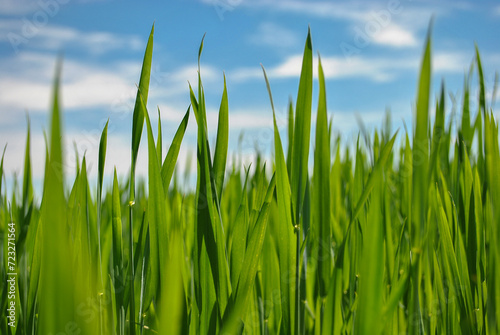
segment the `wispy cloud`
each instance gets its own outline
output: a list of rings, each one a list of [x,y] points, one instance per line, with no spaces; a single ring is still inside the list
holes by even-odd
[[[58,51],[70,48],[73,48],[85,53],[96,55],[104,54],[116,50],[127,50],[138,51],[144,48],[144,41],[137,36],[133,35],[114,34],[112,33],[99,31],[93,32],[84,32],[70,27],[50,25],[30,25],[30,21],[19,19],[7,19],[5,20],[0,20],[0,41],[10,45],[12,51],[16,53],[28,50],[39,50]]]
[[[282,26],[272,22],[262,22],[258,27],[256,32],[252,34],[249,38],[250,43],[257,45],[269,46],[275,48],[283,49],[295,46],[299,43],[299,37],[290,30]]]
[[[321,57],[324,73],[326,79],[358,78],[365,78],[377,82],[382,82],[391,81],[404,74],[404,71],[416,71],[420,64],[420,55],[406,57],[378,57],[378,58],[358,56],[353,56],[349,58],[337,56],[331,56]],[[433,56],[433,71],[438,72],[457,73],[461,73],[469,66],[472,59],[472,54],[467,54],[460,52],[451,52],[453,51],[442,52],[436,51]],[[287,58],[282,62],[274,66],[266,68],[266,72],[270,78],[284,78],[299,77],[302,64],[302,55],[298,54]],[[246,67],[233,70],[228,75],[234,82],[244,82],[250,80],[263,78],[262,71],[259,67]],[[317,78],[317,66],[318,58],[314,57],[313,63],[314,75]]]
[[[65,59],[63,65],[63,85],[62,89],[64,106],[68,108],[82,108],[110,106],[124,94],[131,93],[134,89],[134,79],[130,74],[140,71],[140,63],[121,63],[112,67],[97,66],[69,59]],[[56,59],[53,55],[49,55],[38,53],[23,53],[17,57],[4,61],[0,68],[3,74],[0,80],[0,110],[22,111],[27,110],[34,112],[46,111],[48,109]]]
[[[119,112],[129,112],[133,109],[141,66],[140,61],[134,62],[118,60],[110,64],[101,63],[95,64],[85,60],[66,57],[63,61],[62,85],[61,89],[63,106],[70,111],[93,108],[102,108]],[[50,104],[51,90],[56,62],[56,54],[37,51],[21,53],[14,57],[1,58],[0,69],[0,116],[0,122],[13,113],[23,113],[27,111],[37,113],[47,111]],[[197,66],[193,64],[182,66],[172,71],[163,71],[157,66],[152,67],[150,86],[150,102],[157,103],[164,98],[174,99],[181,96],[185,97],[188,86],[188,81],[195,84],[197,80]],[[207,64],[202,70],[203,81],[206,85],[222,79],[222,72]]]

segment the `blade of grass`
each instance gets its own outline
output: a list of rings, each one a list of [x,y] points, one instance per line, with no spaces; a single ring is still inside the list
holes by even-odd
[[[228,103],[226,83],[226,78],[224,74],[224,86],[222,98],[219,111],[216,146],[214,155],[213,172],[213,177],[215,181],[215,186],[216,196],[220,204],[225,174],[226,161],[228,146],[228,133],[229,129],[228,110]]]
[[[429,157],[428,138],[429,99],[431,84],[431,38],[432,22],[431,20],[427,35],[419,79],[416,110],[416,123],[415,134],[413,142],[413,178],[412,215],[410,228],[412,249],[412,268],[410,286],[410,315],[415,316],[416,321],[420,319],[420,322],[414,322],[414,326],[410,326],[410,335],[417,334],[423,329],[423,325],[421,324],[422,314],[419,302],[419,289],[421,280],[420,263],[420,254],[422,249],[423,237],[426,232],[426,218],[428,179],[428,161]]]
[[[53,97],[51,119],[49,159],[45,173],[42,213],[41,240],[42,257],[41,262],[41,272],[39,296],[39,332],[47,334],[63,331],[67,324],[74,321],[74,302],[73,287],[74,281],[71,270],[72,266],[71,254],[67,252],[61,253],[60,250],[71,250],[68,241],[68,233],[66,229],[66,201],[64,196],[63,173],[62,135],[61,118],[59,107],[59,93],[61,70],[61,60],[57,66]]]
[[[296,277],[296,246],[294,242],[294,223],[292,217],[292,206],[291,191],[283,149],[277,125],[273,100],[271,90],[264,67],[262,67],[273,113],[274,133],[274,143],[276,171],[276,192],[279,215],[279,221],[278,254],[280,266],[281,301],[282,315],[280,330],[280,334],[294,334],[296,327],[296,315],[295,288],[294,281]]]
[[[132,263],[134,259],[133,242],[133,218],[132,209],[135,199],[135,173],[138,151],[141,138],[144,121],[144,111],[142,104],[146,105],[148,97],[152,58],[153,47],[154,25],[153,24],[147,44],[142,66],[138,90],[136,98],[133,116],[132,133],[132,153],[131,170],[129,184],[130,189],[129,198],[129,257],[130,263],[129,268],[130,298],[129,303],[131,319],[130,325],[130,335],[135,335],[135,314],[134,287],[135,269]]]
[[[315,204],[317,216],[313,228],[317,230],[318,246],[318,267],[319,291],[321,297],[326,297],[328,290],[332,264],[331,255],[331,247],[330,198],[330,141],[328,129],[326,97],[325,80],[320,56],[318,56],[319,89],[320,91],[319,95],[316,128],[316,137],[314,159],[314,190],[317,191]]]
[[[242,264],[241,272],[239,277],[237,286],[231,297],[232,298],[224,316],[224,326],[221,333],[233,333],[237,331],[239,327],[239,320],[244,317],[244,312],[247,306],[248,296],[252,288],[258,268],[260,255],[261,254],[264,241],[270,205],[276,184],[275,174],[272,179],[267,190],[264,203],[261,208],[254,228],[252,231],[248,241],[248,246]]]
[[[161,169],[161,174],[164,191],[167,192],[169,187],[177,160],[180,149],[181,144],[188,124],[189,116],[189,112],[190,108],[188,107],[184,117],[175,134]]]
[[[101,221],[102,191],[104,171],[106,154],[107,144],[107,134],[109,118],[101,134],[99,146],[98,171],[98,178],[97,201],[97,233],[98,255],[98,259],[99,265],[98,269],[100,281],[99,292],[104,292],[104,284],[102,266],[101,236]],[[100,334],[103,334],[103,330],[102,299],[102,295],[99,295],[100,327]]]
[[[131,165],[130,188],[130,201],[134,201],[135,197],[135,173],[138,151],[143,129],[144,120],[144,116],[140,100],[140,96],[141,94],[145,104],[147,105],[150,79],[153,47],[154,25],[153,23],[147,44],[142,65],[138,91],[136,97],[133,115],[132,134],[132,160]]]

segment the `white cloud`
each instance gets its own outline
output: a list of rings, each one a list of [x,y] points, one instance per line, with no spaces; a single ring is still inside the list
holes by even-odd
[[[402,71],[418,71],[420,64],[420,55],[402,58],[384,57],[375,58],[359,56],[344,57],[338,56],[331,56],[321,57],[324,73],[326,79],[357,78],[365,78],[377,82],[384,82],[393,80],[404,73]],[[459,52],[438,52],[433,52],[433,71],[438,72],[445,72],[462,73],[469,65],[472,59],[469,55]],[[266,68],[266,72],[269,78],[284,78],[299,77],[302,64],[302,55],[294,55],[287,58],[282,62],[274,66]],[[256,67],[243,67],[229,72],[228,77],[237,82],[243,82],[254,79],[263,79],[262,69]],[[314,76],[317,77],[317,57],[314,57],[313,63]]]
[[[122,63],[118,68],[98,66],[78,62],[67,58],[63,63],[62,84],[62,97],[63,105],[68,108],[81,108],[110,106],[127,94],[132,94],[135,90],[134,83],[140,70],[140,63]],[[0,80],[0,110],[27,110],[37,112],[48,110],[55,65],[55,57],[36,53],[24,53],[17,57],[6,61],[0,68],[3,74]],[[131,73],[138,73],[132,78]],[[127,68],[128,71],[117,70]]]
[[[446,72],[465,73],[468,69],[473,59],[473,55],[471,54],[468,56],[465,54],[457,52],[441,52],[433,54],[432,65],[434,70],[437,71]]]
[[[392,79],[403,69],[417,68],[418,65],[417,58],[412,59],[396,60],[381,58],[377,59],[354,56],[349,58],[333,56],[321,58],[324,72],[326,79],[334,79],[354,77],[363,78],[367,78],[374,81],[387,81]],[[282,63],[265,70],[270,78],[280,78],[299,77],[302,63],[302,55],[295,55],[288,58]],[[242,68],[230,73],[232,79],[236,81],[244,81],[257,78],[263,78],[262,70],[258,68]],[[315,78],[317,75],[317,57],[315,57],[313,66]]]
[[[373,35],[373,39],[376,44],[385,45],[395,47],[414,47],[418,45],[417,40],[413,33],[395,24],[393,24],[383,29],[377,34]]]
[[[249,40],[252,44],[259,45],[269,46],[280,49],[292,47],[298,44],[299,40],[297,36],[291,31],[275,23],[269,22],[264,22],[259,25],[256,32],[249,37]]]
[[[141,62],[116,62],[110,65],[104,64],[97,65],[83,61],[79,61],[72,59],[63,59],[61,94],[62,107],[71,111],[88,108],[102,108],[116,112],[129,112],[133,109],[141,67]],[[57,59],[55,55],[36,52],[24,52],[15,57],[3,59],[0,65],[1,76],[0,81],[0,121],[5,122],[8,115],[26,112],[46,112],[50,108],[52,87]],[[170,72],[162,72],[154,66],[151,73],[150,88],[150,102],[154,104],[161,104],[161,99],[175,99],[188,94],[188,79],[196,87],[197,79],[197,65],[187,65]],[[217,71],[213,66],[203,66],[202,75],[204,84],[210,84],[222,79],[222,72]]]
[[[334,2],[324,1],[282,0],[256,0],[254,1],[238,1],[231,9],[241,6],[259,10],[269,10],[286,13],[310,16],[317,18],[337,21],[347,21],[354,31],[361,31],[370,37],[370,43],[378,44],[391,47],[403,48],[404,47],[411,48],[419,45],[416,37],[419,32],[427,28],[428,22],[432,15],[445,15],[450,10],[445,6],[433,6],[423,3],[410,3],[410,1],[389,1],[385,2],[363,1]],[[215,6],[220,2],[216,0],[200,0],[204,3]],[[370,33],[370,29],[375,29],[375,33]]]
[[[71,47],[93,55],[97,55],[104,54],[111,51],[124,49],[128,50],[139,51],[145,47],[145,43],[138,36],[132,35],[123,35],[99,31],[91,32],[86,32],[72,28],[63,26],[57,26],[49,24],[41,25],[35,25],[27,19],[9,19],[0,21],[0,42],[4,42],[9,43],[13,52],[18,53],[28,49],[58,51]]]

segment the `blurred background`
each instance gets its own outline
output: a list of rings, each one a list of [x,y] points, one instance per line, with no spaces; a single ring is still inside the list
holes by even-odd
[[[345,143],[354,144],[361,125],[369,131],[384,124],[386,111],[390,110],[392,131],[407,126],[410,131],[419,68],[427,29],[433,16],[433,92],[437,95],[443,79],[448,93],[447,118],[455,108],[461,108],[464,77],[474,59],[476,43],[481,53],[489,100],[493,94],[496,70],[500,69],[500,4],[496,1],[422,1],[400,0],[377,1],[233,0],[114,1],[110,0],[0,0],[0,151],[7,143],[4,166],[7,184],[2,192],[12,192],[14,181],[22,175],[28,116],[31,124],[31,151],[36,194],[41,194],[45,154],[44,131],[48,131],[48,114],[56,63],[59,55],[63,55],[62,92],[61,97],[64,114],[65,171],[69,178],[74,176],[76,155],[86,155],[91,178],[96,178],[99,137],[105,123],[109,120],[107,160],[106,164],[107,184],[114,165],[122,178],[129,173],[133,106],[145,47],[153,22],[155,26],[153,62],[148,107],[155,128],[158,106],[161,112],[164,145],[168,146],[190,102],[188,82],[197,87],[197,55],[202,36],[207,33],[200,67],[206,95],[210,139],[215,140],[217,117],[225,72],[229,99],[230,142],[229,153],[238,155],[249,162],[257,151],[270,158],[273,138],[272,113],[260,64],[264,64],[270,80],[280,128],[285,136],[288,101],[296,99],[303,50],[308,26],[311,30],[314,52],[321,55],[326,77],[329,118],[333,116],[333,129]],[[192,115],[179,158],[178,169],[196,171],[196,123]],[[147,154],[144,136],[139,156],[137,174],[147,173]],[[476,99],[471,98],[472,115],[477,112]],[[475,74],[471,79],[475,88],[477,80]],[[313,132],[316,112],[313,104]],[[315,88],[313,102],[319,93]],[[500,109],[493,107],[497,117]]]

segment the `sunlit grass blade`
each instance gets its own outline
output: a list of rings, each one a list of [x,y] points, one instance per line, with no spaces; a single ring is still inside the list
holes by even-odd
[[[165,276],[162,277],[161,284],[163,291],[160,312],[160,325],[162,334],[186,334],[186,328],[184,324],[186,312],[185,299],[182,275],[182,238],[179,226],[175,226],[172,231],[167,257],[161,260],[165,265]]]
[[[143,129],[144,117],[140,99],[141,94],[144,102],[147,106],[150,79],[153,48],[154,24],[153,24],[146,48],[143,61],[139,84],[134,107],[132,129],[132,159],[131,166],[130,189],[130,201],[134,201],[135,195],[135,173],[138,151]]]
[[[198,109],[196,113],[198,114],[198,146],[200,174],[200,194],[205,195],[205,205],[209,219],[209,226],[205,227],[205,235],[207,246],[207,250],[214,277],[213,278],[217,295],[218,319],[222,318],[232,290],[231,286],[225,239],[219,201],[215,190],[214,172],[208,138],[207,121],[204,89],[202,83],[200,69],[198,72]],[[198,61],[198,67],[200,64],[200,59],[203,46],[203,39],[200,46]],[[198,212],[198,219],[200,219],[200,212]],[[220,155],[225,151],[221,149]],[[220,145],[224,146],[223,140]],[[222,135],[222,140],[226,136]],[[225,119],[223,122],[224,127]]]
[[[165,194],[161,178],[160,165],[158,158],[151,125],[148,113],[141,95],[140,97],[142,104],[143,112],[145,116],[148,139],[148,188],[149,192],[148,203],[148,216],[150,231],[150,259],[151,275],[149,279],[152,283],[148,298],[145,299],[147,305],[157,293],[158,288],[161,295],[160,279],[167,275],[165,271],[165,264],[164,260],[169,256],[167,251],[168,241],[165,202]]]
[[[311,111],[312,101],[312,90],[313,62],[311,36],[309,29],[305,45],[299,86],[295,111],[294,134],[294,140],[292,148],[292,167],[291,182],[293,201],[296,207],[296,211],[301,209],[305,192],[305,185],[308,174],[308,164],[310,140]]]
[[[277,125],[273,100],[270,85],[264,67],[262,67],[269,95],[273,113],[274,133],[275,166],[276,182],[276,192],[279,215],[279,220],[277,224],[279,225],[278,248],[278,254],[280,265],[281,302],[282,316],[280,330],[280,334],[291,334],[295,333],[295,309],[296,301],[295,303],[296,253],[296,246],[294,238],[294,225],[292,213],[292,206],[291,191],[283,149]],[[294,280],[289,279],[294,278]]]
[[[357,310],[355,330],[360,334],[380,334],[382,330],[382,325],[380,321],[382,314],[382,308],[384,287],[383,282],[385,269],[384,264],[383,250],[384,244],[382,218],[380,211],[382,187],[384,185],[382,175],[378,175],[374,182],[372,195],[368,213],[369,220],[367,221],[366,230],[363,235],[362,254],[360,272],[359,303]]]
[[[135,174],[137,157],[143,128],[145,111],[142,105],[147,105],[151,68],[153,48],[154,23],[146,47],[143,61],[138,89],[136,97],[133,116],[132,133],[132,148],[131,165],[129,185],[129,259],[132,262],[134,258],[133,218],[132,209],[135,199]],[[131,319],[135,319],[134,280],[130,280],[130,298],[129,303]],[[135,278],[135,267],[131,264],[129,266],[129,278]],[[129,327],[131,335],[135,335],[135,326]]]
[[[42,254],[41,261],[41,274],[38,300],[40,304],[39,313],[39,332],[48,334],[63,331],[68,323],[74,322],[75,318],[74,312],[75,302],[73,291],[74,280],[73,276],[71,254],[67,252],[61,253],[60,250],[71,250],[69,243],[66,222],[66,202],[64,194],[64,185],[61,119],[59,107],[59,93],[61,70],[61,61],[59,61],[54,86],[53,104],[51,116],[51,125],[49,151],[49,160],[45,174],[42,212],[41,239],[41,250]]]
[[[296,230],[296,253],[295,304],[295,326],[294,331],[297,335],[301,329],[301,311],[303,308],[301,304],[300,255],[300,249],[303,237],[302,222],[304,200],[308,178],[311,117],[313,78],[313,65],[312,44],[310,30],[309,28],[304,50],[295,112],[294,133],[294,138],[292,150],[291,183],[292,200]]]
[[[233,225],[230,260],[231,280],[232,287],[236,288],[241,270],[243,267],[243,262],[247,246],[247,236],[249,228],[249,217],[247,201],[247,191],[249,168],[247,171],[243,188],[243,194],[240,203]]]
[[[164,191],[167,192],[170,184],[175,167],[180,149],[183,138],[188,124],[189,116],[189,112],[190,108],[188,107],[184,117],[181,122],[175,134],[165,159],[161,168],[161,174]]]

